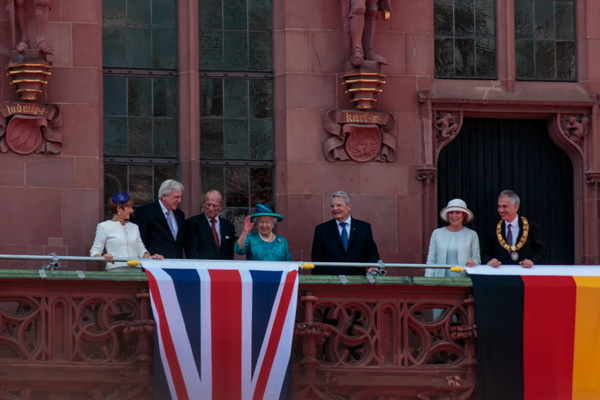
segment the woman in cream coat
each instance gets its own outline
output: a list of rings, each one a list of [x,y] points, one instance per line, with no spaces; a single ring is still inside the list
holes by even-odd
[[[431,236],[429,250],[427,260],[427,264],[437,264],[456,265],[472,267],[481,263],[479,239],[476,232],[463,226],[463,223],[467,223],[473,220],[473,214],[467,207],[465,202],[460,199],[453,199],[448,204],[440,213],[441,218],[450,224],[445,227],[434,230]],[[466,276],[466,272],[457,273],[453,272],[449,269],[428,268],[425,272],[425,276],[430,277],[457,277]]]
[[[114,262],[114,258],[125,258],[129,259],[146,258],[150,258],[158,260],[162,260],[164,257],[158,254],[151,255],[146,249],[142,241],[137,225],[128,222],[130,216],[133,211],[133,199],[127,193],[121,192],[109,197],[108,206],[113,214],[112,219],[102,222],[97,225],[96,234],[92,247],[90,251],[90,255],[96,257],[102,257],[107,261],[106,270],[126,272],[142,272],[141,268],[137,267],[130,267],[124,262]]]

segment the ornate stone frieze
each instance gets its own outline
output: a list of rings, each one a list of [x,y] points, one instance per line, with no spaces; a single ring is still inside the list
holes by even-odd
[[[342,161],[351,160],[357,162],[366,162],[370,161],[391,162],[395,160],[395,150],[396,144],[392,129],[395,123],[395,118],[388,112],[363,112],[352,110],[331,110],[326,113],[324,120],[325,129],[333,136],[324,142],[324,153],[327,161]]]

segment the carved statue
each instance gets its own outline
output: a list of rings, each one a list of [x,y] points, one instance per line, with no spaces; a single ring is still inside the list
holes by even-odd
[[[382,19],[388,20],[391,14],[391,9],[390,0],[342,0],[343,8],[343,12],[347,13],[344,19],[344,33],[346,37],[346,41],[350,41],[350,62],[353,66],[358,67],[366,60],[373,61],[379,64],[388,64],[385,58],[375,53],[372,47],[376,29],[376,21],[378,12],[382,12]]]
[[[575,142],[581,142],[587,133],[587,129],[588,119],[589,118],[583,117],[580,123],[575,116],[571,116],[566,124],[566,129],[569,137]]]
[[[437,131],[438,131],[438,135],[440,139],[445,140],[457,134],[460,128],[456,121],[455,117],[451,114],[445,114],[444,116],[435,121],[434,125]]]
[[[20,52],[24,51],[31,48],[29,36],[27,28],[26,13],[26,1],[33,3],[37,35],[34,48],[39,50],[42,54],[54,54],[54,50],[50,44],[46,39],[46,30],[48,19],[48,15],[50,8],[50,0],[8,0],[7,7],[10,21],[12,44],[12,48]]]

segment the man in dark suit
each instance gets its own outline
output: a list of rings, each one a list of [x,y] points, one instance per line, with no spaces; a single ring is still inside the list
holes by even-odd
[[[184,231],[185,215],[178,207],[181,201],[184,188],[182,184],[175,180],[170,179],[163,182],[159,189],[159,200],[141,207],[135,212],[135,217],[131,221],[138,225],[143,243],[151,254],[161,254],[164,258],[179,259],[183,258]]]
[[[379,260],[379,256],[376,243],[374,242],[371,227],[369,223],[352,218],[350,214],[352,206],[350,197],[345,191],[337,191],[331,195],[331,212],[334,219],[316,226],[312,246],[312,261],[319,262],[342,262],[365,263],[375,263]],[[365,269],[357,267],[342,267],[332,266],[330,267],[316,267],[312,274],[329,275],[362,275],[378,268]]]
[[[540,227],[535,223],[517,215],[520,204],[520,199],[516,193],[506,189],[498,196],[498,212],[502,218],[498,223],[494,232],[490,232],[486,237],[482,261],[490,266],[497,267],[503,264],[518,264],[525,268],[531,268],[535,263],[539,263],[546,256],[546,250],[542,240]]]
[[[219,259],[230,260],[234,258],[235,230],[234,225],[226,219],[219,216],[220,211],[223,209],[223,202],[221,193],[216,190],[210,190],[205,195],[203,201],[204,213],[190,218],[185,223],[185,251],[187,259]]]

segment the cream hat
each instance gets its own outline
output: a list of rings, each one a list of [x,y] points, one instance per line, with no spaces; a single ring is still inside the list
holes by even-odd
[[[463,200],[459,199],[454,199],[449,201],[446,207],[440,211],[440,216],[444,221],[448,222],[447,215],[450,211],[461,211],[467,215],[467,219],[463,223],[467,223],[473,220],[474,214],[468,209],[466,204]]]

